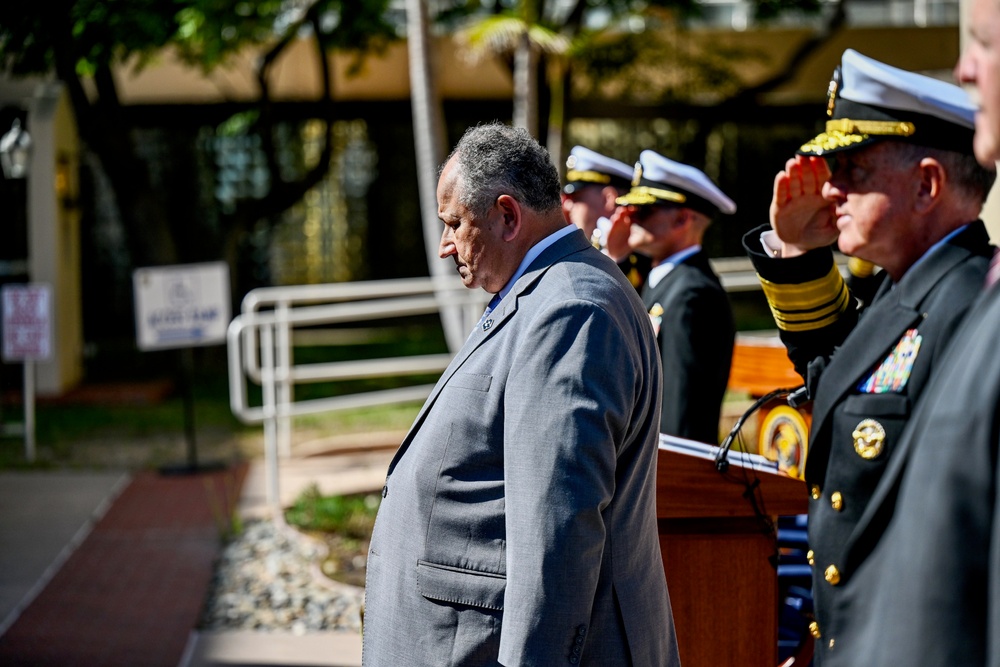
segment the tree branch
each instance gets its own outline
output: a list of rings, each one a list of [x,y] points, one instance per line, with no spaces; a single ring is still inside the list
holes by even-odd
[[[332,75],[321,27],[317,3],[314,3],[305,13],[262,58],[258,70],[258,82],[261,92],[261,114],[259,130],[262,137],[262,145],[271,175],[271,187],[268,195],[259,200],[240,201],[233,216],[247,225],[259,219],[266,218],[282,213],[302,199],[306,192],[320,183],[327,175],[333,154],[333,138],[334,110],[332,86]],[[324,123],[323,143],[317,163],[300,179],[290,182],[283,181],[280,176],[274,139],[273,108],[267,76],[270,68],[285,48],[289,46],[300,29],[306,25],[311,26],[315,39],[316,54],[320,68],[322,94],[319,104],[321,111],[321,119]]]

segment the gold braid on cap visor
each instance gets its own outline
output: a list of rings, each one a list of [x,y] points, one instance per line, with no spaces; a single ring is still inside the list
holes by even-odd
[[[668,190],[646,186],[635,186],[625,195],[619,198],[615,201],[620,205],[648,205],[656,203],[663,200],[681,204],[685,203],[687,198],[682,194]]]
[[[827,121],[826,126],[826,131],[805,144],[798,150],[803,153],[814,153],[821,154],[826,151],[845,147],[865,141],[873,135],[878,136],[886,136],[907,137],[913,135],[916,130],[915,126],[912,122],[896,121],[855,120],[843,118]]]
[[[611,182],[611,177],[607,175],[594,171],[589,171],[569,170],[566,175],[567,182],[583,182],[603,184],[607,184]]]

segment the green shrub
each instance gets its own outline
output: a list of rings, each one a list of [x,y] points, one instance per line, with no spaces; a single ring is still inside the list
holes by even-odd
[[[333,533],[344,537],[362,540],[366,540],[370,537],[380,499],[377,494],[365,494],[342,496],[323,496],[315,484],[307,488],[285,513],[287,523],[302,530],[312,532]]]

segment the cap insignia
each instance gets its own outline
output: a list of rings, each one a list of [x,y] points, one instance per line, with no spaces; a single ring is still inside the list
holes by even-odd
[[[828,117],[832,118],[834,111],[835,104],[841,81],[841,70],[839,65],[834,71],[828,87],[827,112]]]
[[[575,168],[576,163],[577,159],[575,155],[570,155],[566,161],[566,166],[569,170]]]
[[[643,172],[643,168],[641,162],[636,162],[634,172],[633,178],[631,184],[633,187],[637,187],[641,181]]]

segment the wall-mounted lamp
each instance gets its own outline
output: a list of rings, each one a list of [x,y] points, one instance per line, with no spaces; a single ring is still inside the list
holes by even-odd
[[[28,132],[21,127],[20,119],[15,118],[9,131],[0,138],[0,166],[6,179],[21,179],[26,177],[30,161],[32,140]]]

